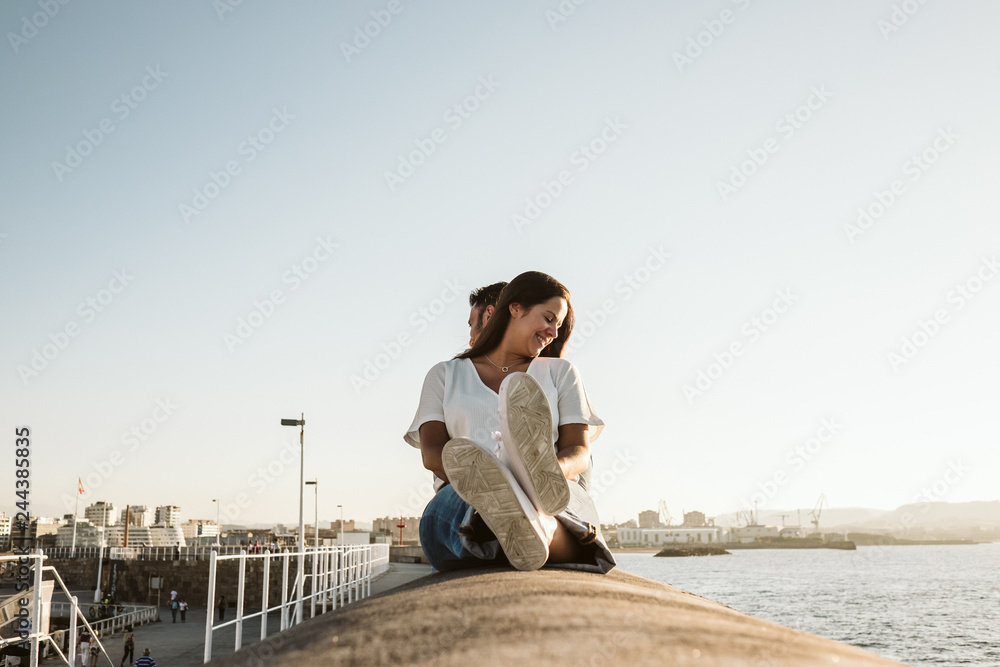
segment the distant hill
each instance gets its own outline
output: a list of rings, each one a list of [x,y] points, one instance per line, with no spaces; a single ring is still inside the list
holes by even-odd
[[[1000,501],[975,501],[962,503],[929,502],[904,505],[892,511],[865,521],[844,522],[840,525],[831,525],[831,529],[838,531],[847,529],[859,532],[891,532],[899,536],[904,531],[908,537],[919,537],[923,535],[931,537],[956,537],[960,536],[973,538],[994,533],[1000,533]]]

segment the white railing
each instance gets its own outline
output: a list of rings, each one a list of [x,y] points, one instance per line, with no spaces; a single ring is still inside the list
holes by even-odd
[[[103,605],[96,603],[89,605],[85,604],[80,605],[81,610],[87,610],[91,618],[90,626],[98,631],[100,636],[108,636],[123,631],[128,627],[134,627],[158,621],[160,609],[155,606],[122,604],[113,606],[117,608],[117,614],[97,621],[94,617],[94,613],[90,610],[98,609],[96,613],[100,615]],[[51,617],[57,617],[73,616],[72,602],[52,602],[51,607]]]
[[[207,546],[175,547],[108,547],[104,549],[104,557],[111,559],[142,560],[208,560],[212,551],[222,554],[238,554],[248,547],[235,545]],[[96,558],[101,553],[101,549],[97,547],[78,547],[74,550],[70,547],[57,547],[46,551],[47,556],[53,558]]]
[[[47,643],[67,665],[76,665],[77,633],[77,623],[70,622],[68,655],[64,655],[51,633],[42,631],[44,613],[43,605],[42,594],[44,572],[51,572],[56,583],[70,601],[70,617],[78,618],[90,633],[92,642],[96,642],[105,660],[114,667],[114,664],[94,631],[94,627],[85,619],[76,597],[72,596],[54,567],[43,565],[46,557],[40,549],[34,553],[23,555],[10,555],[0,556],[0,564],[12,561],[18,564],[17,576],[19,581],[27,582],[29,576],[32,583],[30,590],[26,591],[25,598],[30,593],[32,601],[29,607],[19,607],[26,610],[26,614],[19,614],[15,630],[19,636],[7,638],[0,638],[0,648],[13,644],[29,643],[30,647],[29,667],[38,667],[40,650]]]
[[[213,552],[210,560],[204,659],[206,663],[211,660],[213,631],[230,626],[235,626],[235,651],[242,647],[244,622],[260,617],[260,640],[264,640],[268,633],[268,615],[275,612],[280,614],[280,632],[304,621],[304,603],[309,601],[310,617],[316,616],[318,605],[324,614],[329,606],[333,609],[350,603],[370,595],[372,579],[388,570],[389,556],[389,544],[373,544],[353,546],[310,548],[303,552],[294,552],[251,554],[242,551],[237,555],[217,555]],[[233,620],[215,623],[216,579],[219,564],[227,561],[235,561],[239,569],[235,616]],[[246,615],[244,607],[247,560],[263,559],[263,569],[261,581],[261,610]],[[282,566],[280,603],[269,604],[270,572],[272,563],[276,565]],[[289,565],[292,557],[297,560],[296,577],[289,590]],[[307,579],[309,592],[305,593]],[[307,561],[311,567],[306,571]]]

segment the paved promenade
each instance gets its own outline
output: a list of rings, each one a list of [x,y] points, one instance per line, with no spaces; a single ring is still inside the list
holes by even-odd
[[[135,628],[137,657],[141,656],[143,647],[149,647],[158,667],[193,667],[203,664],[206,612],[205,606],[192,606],[187,613],[186,623],[181,623],[179,613],[176,624],[172,622],[170,609],[163,605],[160,615],[161,622]],[[384,592],[429,574],[431,566],[419,564],[391,563],[389,571],[372,582],[372,595]],[[213,658],[219,658],[233,654],[235,629],[230,627],[215,632],[213,642]],[[115,665],[119,664],[122,654],[123,635],[119,634],[102,640]],[[260,640],[260,619],[255,619],[244,624],[244,646],[252,647],[252,643]],[[269,615],[269,632],[276,633],[280,624],[278,612]],[[73,590],[81,601],[92,599],[93,591]],[[40,664],[47,665],[60,665],[58,658],[49,658]],[[227,620],[234,618],[234,609],[230,608],[225,615]],[[306,604],[305,613],[308,618],[310,607]]]

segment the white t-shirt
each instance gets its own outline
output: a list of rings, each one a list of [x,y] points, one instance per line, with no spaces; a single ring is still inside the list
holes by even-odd
[[[436,364],[425,378],[416,415],[403,439],[416,449],[420,447],[419,429],[422,424],[432,421],[444,422],[450,438],[465,437],[491,453],[494,449],[493,432],[500,431],[498,394],[484,384],[471,359],[454,359]],[[605,424],[592,410],[580,374],[570,361],[560,358],[539,357],[532,360],[526,372],[538,381],[548,400],[552,414],[553,442],[558,441],[558,427],[565,424],[589,424],[590,441],[596,440]],[[445,483],[435,476],[434,485],[437,491]]]

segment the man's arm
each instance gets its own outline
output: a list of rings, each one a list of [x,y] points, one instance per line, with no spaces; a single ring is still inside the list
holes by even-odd
[[[557,450],[557,458],[564,475],[568,479],[573,479],[588,469],[591,455],[589,441],[588,424],[566,424],[559,426],[559,439],[556,444]]]
[[[446,482],[448,481],[443,465],[441,456],[443,448],[450,438],[445,423],[438,421],[428,421],[421,425],[419,430],[422,460],[424,467]]]

